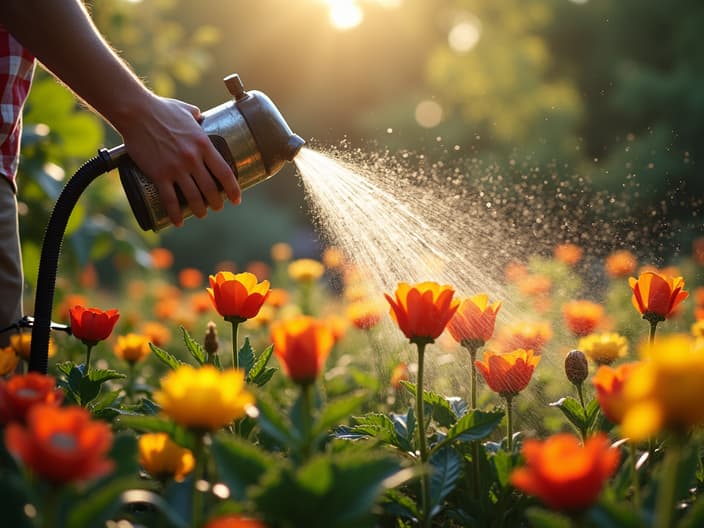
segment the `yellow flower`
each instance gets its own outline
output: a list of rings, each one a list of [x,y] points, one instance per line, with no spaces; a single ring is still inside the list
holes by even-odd
[[[211,365],[195,368],[189,365],[183,365],[170,372],[161,380],[161,390],[154,394],[155,401],[162,407],[162,411],[180,425],[199,430],[215,430],[245,416],[247,408],[253,405],[255,397],[245,389],[244,370],[229,370],[221,371]]]
[[[288,269],[289,276],[294,280],[300,282],[314,282],[322,276],[324,272],[324,267],[322,263],[313,259],[297,259],[289,264]]]
[[[617,359],[623,357],[627,354],[628,347],[628,343],[625,337],[617,333],[595,333],[582,338],[578,342],[578,349],[583,352],[593,361],[598,365],[608,365],[612,363]]]
[[[32,332],[19,332],[21,333],[14,334],[10,336],[10,345],[21,358],[27,361],[30,359],[31,345],[31,340]],[[50,338],[48,346],[48,357],[53,357],[56,353],[56,347],[52,339]]]
[[[4,348],[0,348],[0,376],[4,376],[15,370],[19,361],[19,357],[15,351],[12,347],[6,347]]]
[[[131,364],[135,364],[150,353],[150,349],[149,345],[150,337],[141,334],[129,333],[130,334],[118,336],[114,349],[115,355]]]
[[[699,339],[704,338],[704,320],[696,320],[691,326],[691,332],[694,337]]]
[[[177,481],[182,481],[184,477],[192,471],[195,465],[195,461],[191,451],[178,445],[165,433],[142,434],[138,441],[139,463],[150,475],[157,479],[163,479],[172,477]]]
[[[666,428],[678,432],[684,432],[692,427],[704,424],[704,407],[701,403],[704,398],[704,353],[696,349],[692,339],[682,333],[659,338],[652,347],[646,347],[643,352],[644,361],[628,378],[624,387],[624,394],[626,398],[626,409],[621,427],[623,435],[638,441],[646,439]]]

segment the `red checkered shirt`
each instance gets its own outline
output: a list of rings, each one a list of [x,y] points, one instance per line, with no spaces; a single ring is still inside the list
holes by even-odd
[[[35,63],[33,55],[27,50],[0,25],[0,173],[11,181],[13,185],[17,171],[19,156],[22,127],[22,110],[30,89]]]

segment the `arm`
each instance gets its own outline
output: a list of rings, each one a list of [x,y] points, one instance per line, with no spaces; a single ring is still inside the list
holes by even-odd
[[[105,119],[121,134],[131,158],[155,183],[171,220],[177,226],[183,222],[175,191],[176,184],[183,192],[193,213],[200,217],[205,216],[207,204],[216,211],[224,205],[211,174],[219,181],[232,203],[240,203],[240,191],[235,176],[199,126],[200,109],[183,102],[159,97],[147,89],[104,40],[93,24],[80,0],[1,0],[0,5],[0,22],[48,69]]]

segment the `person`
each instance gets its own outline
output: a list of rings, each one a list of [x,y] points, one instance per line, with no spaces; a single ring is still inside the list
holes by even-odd
[[[196,217],[204,217],[208,207],[218,211],[225,203],[216,185],[217,179],[231,203],[240,203],[240,190],[234,173],[209,140],[198,123],[202,115],[197,107],[179,100],[160,97],[147,88],[98,31],[82,0],[1,0],[0,5],[0,243],[0,330],[22,317],[22,278],[15,181],[19,156],[23,106],[29,90],[36,61],[72,90],[81,100],[109,123],[122,137],[128,153],[137,165],[155,184],[172,224],[179,226],[183,220],[176,192],[178,186]],[[6,346],[8,332],[0,336],[0,345]]]

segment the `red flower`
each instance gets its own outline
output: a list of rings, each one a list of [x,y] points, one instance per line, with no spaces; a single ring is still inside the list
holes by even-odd
[[[114,309],[105,311],[95,308],[86,308],[80,305],[69,308],[71,330],[74,336],[79,339],[87,345],[94,345],[110,336],[119,317],[119,311]]]
[[[0,423],[5,424],[14,421],[24,422],[29,409],[38,404],[45,404],[59,406],[63,399],[63,392],[57,388],[53,377],[33,372],[23,375],[12,376],[9,380],[0,379]]]
[[[296,383],[303,385],[312,384],[319,374],[328,355],[334,343],[334,337],[327,324],[308,316],[299,316],[294,318],[272,323],[271,328],[271,338],[274,345],[274,352],[279,360],[285,373]]]
[[[641,274],[638,279],[629,278],[629,284],[633,292],[632,301],[635,308],[648,320],[662,321],[668,318],[682,301],[688,297],[688,292],[683,290],[685,283],[683,277],[673,277],[649,271]]]
[[[240,516],[236,514],[230,514],[215,518],[209,521],[204,528],[266,528],[266,525],[259,521],[251,518]]]
[[[236,274],[226,271],[222,271],[213,276],[209,277],[210,286],[207,290],[213,305],[221,316],[241,321],[255,317],[268,296],[270,291],[270,284],[268,280],[257,282],[257,278],[254,274],[246,272]]]
[[[412,286],[406,283],[399,283],[395,295],[395,299],[386,294],[384,294],[391,307],[391,315],[405,336],[412,342],[432,342],[441,335],[448,323],[459,307],[459,300],[453,299],[454,291],[451,287],[433,282],[421,282]]]
[[[482,345],[490,339],[494,332],[496,317],[501,305],[499,301],[489,305],[489,297],[485,294],[481,294],[462,300],[457,311],[448,324],[447,328],[449,332],[456,341],[461,344],[465,343]]]
[[[9,451],[20,458],[34,473],[55,484],[61,484],[94,478],[108,473],[114,465],[106,456],[112,444],[112,434],[108,425],[103,422],[91,420],[89,411],[75,406],[60,408],[44,405],[37,405],[28,412],[26,427],[16,423],[9,424],[5,431],[5,441]]]
[[[475,361],[475,365],[493,391],[503,396],[519,394],[529,383],[536,365],[540,362],[540,356],[534,354],[532,350],[518,349],[507,353],[498,353],[489,351],[484,354],[484,361],[479,360]]]
[[[577,438],[570,434],[553,435],[544,441],[526,440],[523,445],[522,452],[526,462],[525,466],[514,471],[511,476],[511,483],[528,494],[536,496],[553,509],[564,511],[582,510],[592,505],[597,499],[605,482],[617,469],[620,457],[618,450],[610,448],[608,436],[600,433],[588,438],[583,448]]]

